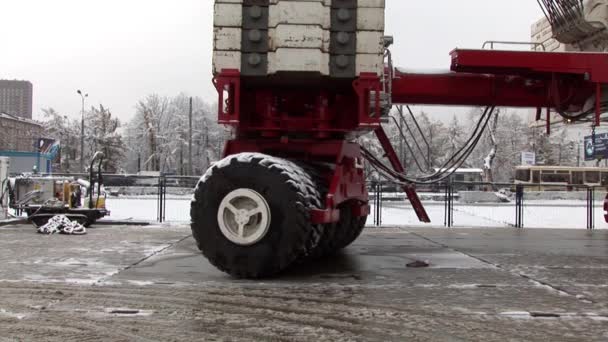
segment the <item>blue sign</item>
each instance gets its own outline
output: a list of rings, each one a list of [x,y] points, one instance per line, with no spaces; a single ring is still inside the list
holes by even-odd
[[[600,159],[602,160],[608,159],[608,133],[601,134],[595,134],[595,143],[592,135],[585,137],[584,143],[585,161],[592,161]]]

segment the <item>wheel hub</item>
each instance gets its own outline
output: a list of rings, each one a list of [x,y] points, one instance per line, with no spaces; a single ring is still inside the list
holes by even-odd
[[[263,196],[254,190],[242,188],[233,191],[224,197],[218,209],[218,221],[221,232],[230,241],[238,245],[245,246],[249,246],[257,243],[265,237],[269,230],[271,219],[271,213],[267,202]]]

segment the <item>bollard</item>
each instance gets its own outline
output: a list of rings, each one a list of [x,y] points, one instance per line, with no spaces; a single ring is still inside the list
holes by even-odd
[[[446,184],[444,208],[445,212],[444,219],[444,225],[448,228],[452,228],[454,223],[454,198],[453,193],[454,195],[454,189],[453,184],[450,179]]]
[[[520,229],[525,227],[524,226],[523,208],[524,202],[524,189],[523,185],[517,185],[516,188],[516,210],[515,227]]]
[[[158,182],[158,186],[157,209],[157,219],[159,223],[163,223],[165,221],[166,207],[166,182],[164,176],[160,176]]]
[[[382,203],[382,185],[379,181],[374,188],[375,188],[374,203],[375,207],[374,218],[374,225],[377,227],[381,227],[382,223]]]
[[[587,230],[591,230],[595,229],[594,208],[594,188],[587,188]]]

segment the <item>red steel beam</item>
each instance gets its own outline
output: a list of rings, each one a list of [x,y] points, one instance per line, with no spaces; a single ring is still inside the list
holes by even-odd
[[[398,157],[389,138],[381,125],[374,131],[377,137],[386,154],[385,156],[389,161],[394,170],[399,173],[405,174],[405,169]],[[403,186],[403,189],[420,221],[426,223],[430,223],[431,221],[416,191],[414,184],[407,186]]]
[[[451,72],[431,74],[396,71],[393,81],[392,96],[393,103],[412,104],[517,107],[542,108],[552,108],[565,112],[576,112],[582,109],[586,101],[596,95],[601,86],[608,83],[608,54],[594,53],[553,53],[518,51],[476,50],[455,50],[451,53],[452,59]]]
[[[570,52],[566,53],[552,52],[518,51],[488,50],[463,50],[455,49],[450,53],[452,61],[451,70],[459,72],[482,73],[527,76],[551,76],[551,74],[566,74],[583,76],[586,80],[595,83],[608,83],[608,53],[590,53]]]
[[[413,73],[402,73],[397,71],[393,80],[392,97],[393,103],[410,104],[445,105],[480,106],[538,107],[545,107],[549,105],[547,94],[547,85],[543,82],[531,84],[526,84],[526,79],[521,77],[509,78],[505,76],[463,73],[421,74]]]

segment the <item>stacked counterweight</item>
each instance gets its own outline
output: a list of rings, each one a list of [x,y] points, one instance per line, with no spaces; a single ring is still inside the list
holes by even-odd
[[[366,71],[382,75],[384,48],[383,42],[384,30],[384,0],[216,0],[214,26],[214,50],[213,67],[215,75],[225,69],[238,69],[243,76],[263,76],[296,73],[314,74],[336,78],[354,78]]]

